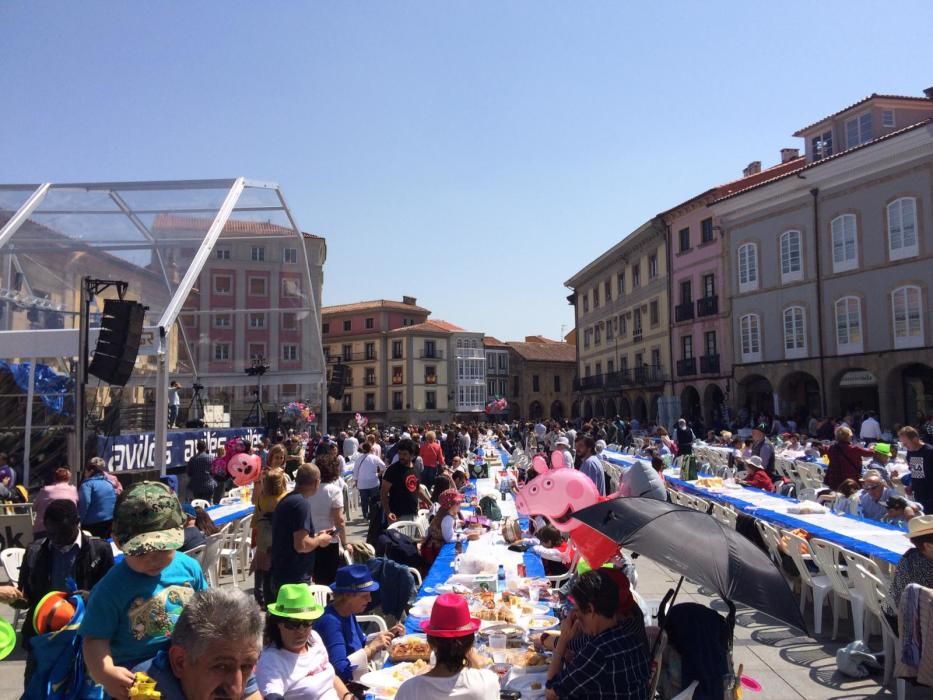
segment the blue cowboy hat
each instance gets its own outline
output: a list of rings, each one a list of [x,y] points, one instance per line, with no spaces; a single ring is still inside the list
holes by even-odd
[[[380,587],[378,583],[374,581],[368,567],[362,564],[356,564],[343,567],[337,570],[335,581],[330,587],[336,593],[352,593],[373,592],[379,590]]]

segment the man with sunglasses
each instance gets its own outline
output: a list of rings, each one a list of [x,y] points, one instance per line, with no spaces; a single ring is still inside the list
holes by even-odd
[[[888,513],[887,502],[889,498],[898,494],[891,488],[887,487],[879,472],[870,469],[867,473],[862,483],[862,490],[859,496],[859,511],[861,516],[870,519],[880,521],[884,519]]]

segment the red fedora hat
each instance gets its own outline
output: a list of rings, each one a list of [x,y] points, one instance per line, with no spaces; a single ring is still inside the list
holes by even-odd
[[[436,637],[449,638],[461,637],[473,634],[480,628],[480,619],[471,617],[466,600],[460,595],[448,593],[439,596],[433,605],[430,619],[420,622],[421,629],[428,635]]]

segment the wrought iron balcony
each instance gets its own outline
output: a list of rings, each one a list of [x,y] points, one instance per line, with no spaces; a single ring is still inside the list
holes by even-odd
[[[698,299],[696,303],[697,307],[697,317],[703,317],[718,314],[718,295],[712,295],[714,296],[705,297]]]
[[[694,307],[692,302],[688,301],[675,306],[675,322],[687,321],[694,318]]]
[[[700,370],[702,374],[719,374],[720,370],[720,358],[718,354],[713,355],[705,355],[700,358]]]
[[[678,376],[689,376],[697,374],[697,367],[696,358],[690,358],[688,359],[682,359],[677,361],[677,372]]]
[[[645,366],[635,368],[633,372],[634,382],[635,386],[650,386],[664,383],[666,376],[664,372],[663,367],[659,366],[643,365]]]

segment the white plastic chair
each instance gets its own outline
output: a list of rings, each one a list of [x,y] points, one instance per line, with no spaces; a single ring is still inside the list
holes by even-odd
[[[416,588],[420,589],[423,583],[423,580],[419,570],[413,567],[408,567],[408,568],[414,579],[416,584]]]
[[[219,566],[222,571],[224,562],[228,564],[230,568],[232,577],[232,582],[235,587],[239,587],[238,575],[240,570],[240,550],[241,528],[243,522],[248,521],[251,516],[231,522],[225,527],[226,533],[225,541],[219,555]]]
[[[733,509],[722,505],[713,501],[712,506],[711,515],[719,522],[723,525],[735,531],[737,522],[737,515]]]
[[[387,529],[390,530],[397,530],[407,535],[417,542],[419,542],[424,539],[425,533],[426,531],[422,524],[416,521],[397,521],[397,522],[390,524]]]
[[[19,574],[26,550],[25,548],[8,548],[0,552],[0,558],[6,574],[11,584],[15,586],[19,586]],[[13,628],[17,629],[21,620],[26,620],[26,610],[16,609],[14,613]]]
[[[377,633],[388,632],[388,626],[384,619],[379,615],[357,615],[356,620],[368,635],[370,632],[365,628],[369,624],[375,625]],[[388,652],[384,650],[375,655],[369,662],[368,666],[369,670],[378,670],[382,668],[388,656]]]
[[[318,604],[319,603],[323,608],[327,605],[333,594],[332,590],[329,586],[316,584],[308,584],[309,589],[312,596]]]
[[[812,556],[802,554],[801,547],[808,546],[806,540],[788,531],[783,531],[782,536],[788,539],[788,554],[794,562],[801,580],[800,603],[800,612],[804,614],[808,590],[812,594],[813,606],[814,634],[819,635],[822,629],[822,609],[828,593],[832,590],[832,585],[828,577],[824,573],[812,574],[807,565],[807,561],[812,561]]]
[[[206,510],[211,506],[210,502],[204,499],[199,499],[195,498],[197,499],[192,499],[191,504],[192,508],[202,508]]]
[[[893,677],[896,650],[900,648],[898,632],[890,626],[889,622],[883,610],[884,603],[887,598],[887,587],[885,583],[859,562],[847,569],[851,578],[861,593],[869,610],[877,617],[881,625],[885,665],[883,683],[888,684]],[[898,700],[902,700],[906,692],[906,682],[902,679],[897,679],[896,690]]]
[[[200,564],[202,565],[202,571],[203,569],[203,564],[202,560],[207,546],[206,544],[202,544],[189,550],[183,553],[194,559]]]
[[[202,569],[208,580],[210,587],[214,588],[218,586],[219,575],[218,568],[219,568],[220,556],[227,534],[229,523],[216,534],[208,536],[204,551],[201,558]]]
[[[864,641],[865,637],[864,620],[865,601],[860,591],[852,587],[848,578],[843,575],[844,566],[840,562],[842,548],[831,542],[817,538],[812,538],[809,543],[813,556],[821,570],[828,577],[833,589],[835,599],[833,607],[834,613],[833,639],[837,638],[839,613],[842,604],[837,605],[841,599],[850,602],[852,610],[854,641]]]

